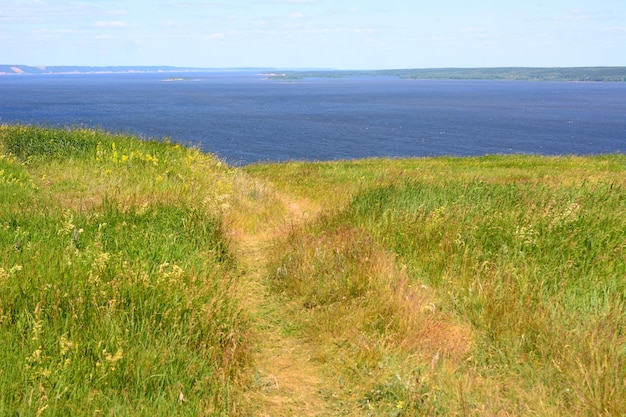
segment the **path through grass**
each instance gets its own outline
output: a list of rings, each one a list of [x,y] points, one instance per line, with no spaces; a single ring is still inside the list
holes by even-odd
[[[254,330],[255,349],[252,353],[253,373],[250,384],[250,389],[245,397],[248,409],[255,415],[266,416],[317,416],[330,415],[329,405],[321,394],[323,386],[323,366],[315,360],[315,347],[305,340],[288,317],[287,307],[277,294],[268,287],[267,274],[269,252],[276,241],[284,240],[290,231],[318,214],[320,208],[302,199],[291,199],[283,196],[273,195],[285,209],[274,211],[271,220],[252,227],[246,227],[236,222],[231,230],[231,242],[242,270],[238,293],[241,305],[248,311]]]
[[[574,157],[548,158],[525,156],[354,161],[350,162],[272,164],[246,167],[246,172],[271,180],[278,189],[333,207],[334,211],[293,231],[274,251],[269,270],[272,288],[295,306],[291,316],[315,344],[334,404],[360,408],[362,415],[471,415],[488,416],[511,415],[621,415],[626,406],[626,337],[626,197],[626,160],[622,154],[586,158]]]
[[[0,415],[102,415],[381,416],[621,415],[626,405],[626,157],[619,155],[551,158],[511,156],[270,164],[234,169],[197,150],[87,130],[64,130],[0,125]]]

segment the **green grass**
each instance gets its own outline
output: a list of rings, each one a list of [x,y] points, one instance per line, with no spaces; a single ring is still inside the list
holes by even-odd
[[[0,415],[230,415],[237,404],[233,394],[247,359],[245,320],[231,294],[236,271],[224,230],[221,206],[227,203],[232,171],[217,160],[194,149],[80,129],[58,130],[40,127],[6,126],[0,127],[0,179]]]
[[[624,238],[626,227],[626,194],[623,186],[607,181],[588,186],[554,187],[537,184],[487,184],[479,182],[443,184],[414,183],[367,192],[356,197],[350,208],[357,226],[364,225],[375,237],[377,242],[397,254],[407,266],[414,281],[434,287],[441,295],[441,309],[458,315],[468,321],[479,336],[473,359],[484,372],[497,371],[520,379],[520,386],[544,386],[554,397],[555,406],[559,405],[559,393],[572,392],[574,407],[593,414],[615,415],[626,406],[623,399],[626,391],[622,332],[626,323],[626,249]]]
[[[280,315],[285,337],[298,337],[324,369],[322,394],[340,415],[444,416],[553,415],[619,416],[626,407],[626,161],[624,154],[586,157],[492,156],[469,158],[379,159],[317,163],[260,164],[234,169],[195,149],[92,130],[1,125],[0,130],[0,415],[151,415],[246,415],[247,390],[253,390],[255,340],[263,331],[253,329],[236,283],[242,272],[231,249],[233,233],[247,233],[247,239],[278,237],[268,256],[267,284],[282,301]],[[282,225],[286,200],[307,208],[322,207],[320,218]],[[273,230],[281,225],[291,232],[284,238]]]
[[[271,178],[281,188],[336,207],[321,220],[294,232],[288,242],[278,250],[271,270],[275,288],[298,303],[294,315],[311,339],[320,341],[331,380],[339,381],[332,394],[348,402],[357,402],[374,415],[607,415],[619,415],[626,407],[626,337],[626,157],[618,155],[583,158],[549,158],[518,156],[457,159],[383,160],[305,164],[248,166],[247,171]],[[340,197],[323,195],[327,189],[344,190]],[[301,186],[318,182],[326,185],[320,188]]]

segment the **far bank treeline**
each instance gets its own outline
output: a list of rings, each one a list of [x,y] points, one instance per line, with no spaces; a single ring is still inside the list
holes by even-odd
[[[504,67],[502,68],[449,68],[415,69],[363,70],[354,70],[286,71],[279,74],[275,73],[265,74],[274,79],[295,80],[309,78],[337,78],[360,77],[372,77],[376,76],[397,77],[403,79],[425,79],[496,80],[545,81],[609,82],[626,82],[626,67],[573,67],[551,68]]]
[[[626,66],[600,67],[501,67],[479,68],[433,68],[411,69],[359,70],[312,69],[288,70],[273,68],[211,68],[189,67],[159,66],[115,66],[97,67],[75,66],[55,66],[39,67],[20,65],[8,65],[0,64],[0,75],[47,75],[51,74],[144,73],[239,71],[261,74],[271,79],[282,80],[296,80],[310,78],[339,78],[384,76],[405,79],[500,80],[543,81],[598,82],[626,82]]]

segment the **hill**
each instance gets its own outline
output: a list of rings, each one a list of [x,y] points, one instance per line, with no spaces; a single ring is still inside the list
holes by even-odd
[[[5,75],[28,74],[32,75],[53,74],[87,74],[110,73],[138,73],[181,72],[198,72],[221,71],[230,71],[234,70],[245,71],[267,71],[267,68],[222,68],[218,69],[212,68],[188,67],[160,66],[104,66],[100,67],[96,66],[37,66],[15,65],[0,65],[0,75]]]
[[[124,416],[271,415],[279,416],[442,415],[619,415],[626,407],[626,241],[626,155],[582,157],[490,156],[471,158],[428,158],[258,164],[235,169],[196,149],[91,130],[0,125],[0,415],[114,415]]]

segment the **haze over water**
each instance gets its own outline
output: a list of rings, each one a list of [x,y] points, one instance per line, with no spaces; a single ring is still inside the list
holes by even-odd
[[[0,77],[0,123],[32,123],[58,126],[77,125],[138,134],[147,137],[169,137],[174,141],[198,145],[205,151],[217,154],[231,164],[245,164],[262,161],[353,159],[367,157],[393,157],[527,153],[553,155],[626,152],[626,83],[559,83],[549,82],[401,80],[393,78],[311,79],[288,83],[267,80],[256,73],[225,73],[61,75]],[[171,77],[184,77],[185,81],[167,81]]]

